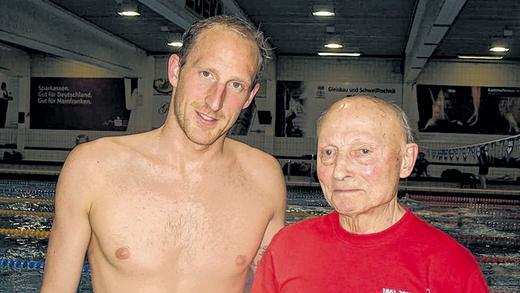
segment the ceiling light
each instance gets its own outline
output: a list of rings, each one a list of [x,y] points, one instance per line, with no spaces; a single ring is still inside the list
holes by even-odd
[[[318,55],[321,56],[342,56],[353,57],[357,57],[361,56],[361,53],[357,52],[322,52],[318,52]]]
[[[123,0],[119,5],[117,13],[122,16],[128,16],[132,17],[135,16],[139,16],[140,14],[138,10],[138,3],[133,0]]]
[[[168,42],[167,45],[173,47],[179,48],[183,46],[183,43],[180,41],[170,41],[172,42]]]
[[[335,16],[335,13],[330,11],[325,11],[321,10],[323,11],[314,11],[312,14],[315,16],[326,17]]]
[[[338,49],[343,47],[343,45],[336,43],[328,43],[324,45],[324,47],[332,49]]]
[[[136,11],[121,11],[117,13],[122,16],[129,16],[131,17],[136,16],[140,16],[140,13]]]
[[[509,48],[508,48],[501,46],[494,46],[489,49],[489,51],[497,53],[504,53],[509,51]]]
[[[487,60],[499,60],[503,59],[503,56],[488,56],[470,55],[458,55],[457,57],[460,59],[470,59]]]
[[[173,47],[178,48],[182,47],[183,44],[182,39],[182,34],[178,32],[169,32],[168,34],[168,38],[167,45]],[[161,30],[163,29],[162,27]]]
[[[330,6],[324,5],[314,5],[313,7],[313,11],[312,13],[314,16],[325,17],[335,16],[334,8]]]

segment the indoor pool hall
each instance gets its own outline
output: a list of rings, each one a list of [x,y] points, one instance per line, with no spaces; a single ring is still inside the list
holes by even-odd
[[[0,293],[399,293],[520,293],[520,0],[0,0]]]

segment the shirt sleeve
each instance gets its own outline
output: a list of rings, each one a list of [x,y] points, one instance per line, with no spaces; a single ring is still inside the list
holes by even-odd
[[[269,248],[264,254],[256,270],[252,287],[249,293],[279,293],[279,285],[275,275],[273,258]]]

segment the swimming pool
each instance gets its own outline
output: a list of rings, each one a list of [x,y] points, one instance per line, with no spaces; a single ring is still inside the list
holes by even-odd
[[[409,195],[400,201],[435,226],[447,232],[471,250],[479,261],[483,272],[493,292],[520,292],[520,200],[502,200],[494,198],[451,197],[424,195]],[[55,186],[55,181],[0,179],[0,292],[38,292],[41,283],[47,240],[46,233],[52,225],[52,214],[54,210],[52,203]],[[287,223],[291,223],[302,219],[327,213],[331,210],[323,198],[320,190],[315,187],[288,187]],[[78,292],[91,292],[90,277],[86,269],[82,276]]]

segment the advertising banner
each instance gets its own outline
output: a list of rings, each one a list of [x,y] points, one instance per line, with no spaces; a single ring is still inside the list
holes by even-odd
[[[419,115],[418,129],[422,132],[463,133],[486,134],[520,134],[520,88],[494,87],[464,86],[424,85],[417,85],[417,96]]]
[[[126,88],[124,78],[58,78],[32,77],[31,82],[30,115],[30,129],[37,129],[97,130],[116,131],[126,131],[130,114],[127,108],[127,100],[131,101],[132,92],[137,88],[137,79],[133,79]]]
[[[0,72],[0,128],[17,128],[18,124],[18,79],[9,76]]]
[[[338,100],[344,97],[358,95],[369,95],[378,97],[385,100],[390,101],[400,106],[402,101],[402,84],[373,84],[351,83],[338,83],[299,81],[277,81],[275,135],[279,137],[314,137],[316,134],[316,122],[322,113]]]

